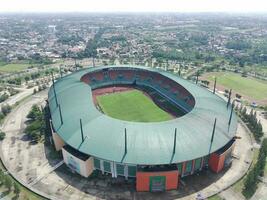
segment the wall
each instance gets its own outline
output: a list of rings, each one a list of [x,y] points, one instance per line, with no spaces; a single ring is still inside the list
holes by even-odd
[[[62,149],[62,147],[66,144],[64,142],[57,133],[53,132],[52,131],[52,136],[56,150],[58,151]]]
[[[209,166],[212,171],[218,173],[222,170],[224,166],[225,156],[224,154],[218,155],[216,153],[212,153],[214,154],[211,154],[209,161]]]
[[[62,152],[64,161],[71,169],[75,171],[81,175],[85,177],[87,177],[93,172],[94,168],[94,166],[93,157],[90,157],[85,161],[73,156],[73,155],[68,152],[63,148],[62,147]]]
[[[235,141],[226,151],[221,154],[217,154],[216,152],[211,154],[209,161],[209,166],[212,171],[218,173],[224,168],[225,158],[225,157],[228,153],[232,153],[233,149],[235,145]]]
[[[141,191],[150,191],[150,177],[161,176],[165,176],[166,180],[166,185],[165,190],[170,190],[177,189],[178,185],[178,170],[172,170],[174,171],[156,172],[137,172],[136,175],[136,190],[140,192]]]

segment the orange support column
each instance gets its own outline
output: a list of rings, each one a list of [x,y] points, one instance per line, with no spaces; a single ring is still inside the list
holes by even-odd
[[[218,155],[216,153],[212,153],[214,154],[211,154],[209,161],[209,166],[211,169],[213,171],[217,173],[218,173],[222,170],[224,166],[225,156],[224,154]]]
[[[186,162],[183,162],[182,173],[183,176],[186,169]]]
[[[145,191],[151,191],[172,190],[177,189],[178,185],[178,170],[172,170],[174,171],[154,172],[137,172],[136,175],[136,189],[138,192]]]
[[[193,174],[195,167],[195,160],[193,160],[192,163],[191,174]]]

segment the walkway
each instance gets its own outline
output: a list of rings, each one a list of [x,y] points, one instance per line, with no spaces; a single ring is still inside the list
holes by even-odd
[[[246,172],[252,157],[251,149],[252,145],[249,136],[243,126],[239,124],[237,134],[243,139],[237,140],[236,146],[234,153],[238,159],[234,159],[231,168],[217,175],[210,172],[204,172],[197,176],[197,175],[186,178],[183,181],[186,187],[181,186],[178,190],[160,194],[140,193],[135,192],[133,184],[130,181],[127,185],[123,179],[116,182],[112,178],[108,177],[97,179],[89,178],[87,179],[72,173],[64,164],[58,160],[54,160],[48,159],[49,152],[49,148],[40,143],[35,145],[31,144],[23,131],[25,127],[26,116],[33,104],[42,104],[47,95],[44,91],[37,95],[33,96],[25,101],[23,104],[14,109],[6,119],[3,128],[7,135],[2,144],[2,157],[6,166],[13,175],[28,187],[50,198],[59,200],[72,199],[121,199],[176,199],[180,198],[186,200],[195,199],[197,193],[201,192],[202,195],[206,197],[214,194],[226,188],[240,178]]]

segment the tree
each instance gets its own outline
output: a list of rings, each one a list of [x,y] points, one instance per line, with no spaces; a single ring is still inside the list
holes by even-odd
[[[6,100],[7,98],[8,100],[9,95],[5,92],[1,95],[0,96],[0,103]]]
[[[5,115],[1,112],[0,113],[0,122],[3,118],[4,120]]]
[[[8,113],[12,112],[11,111],[11,106],[7,104],[5,104],[1,106],[1,110],[5,117]]]
[[[12,187],[12,182],[9,176],[4,176],[4,184],[5,186],[8,190],[9,193]]]
[[[262,143],[260,149],[258,157],[257,162],[254,167],[250,170],[246,178],[245,177],[243,192],[244,196],[248,199],[253,195],[257,188],[258,178],[258,176],[263,176],[266,163],[267,151],[267,138],[265,138]]]
[[[21,188],[20,188],[18,183],[14,182],[13,186],[14,188],[14,192],[16,195],[16,197],[18,197],[21,191]]]
[[[27,116],[27,118],[33,121],[41,117],[42,117],[42,113],[40,109],[37,105],[33,105],[31,110],[30,111]]]
[[[240,94],[236,93],[236,97],[237,99],[241,99],[242,96]]]
[[[24,78],[26,82],[27,84],[28,82],[30,79],[30,78],[31,77],[27,76]]]
[[[242,40],[232,40],[228,42],[227,42],[225,46],[227,46],[225,47],[229,49],[242,50],[248,49],[252,46],[251,45],[248,41]]]
[[[205,80],[203,80],[202,83],[206,85],[208,88],[208,85],[211,83],[209,81]]]
[[[5,176],[2,170],[0,168],[0,185],[4,184],[4,176]]]
[[[3,140],[5,138],[6,134],[4,132],[0,131],[0,140]]]
[[[256,173],[257,171],[255,167],[251,170],[250,170],[245,180],[244,184],[243,195],[244,193],[246,197],[247,195],[245,194],[250,193],[248,194],[252,194],[256,191],[257,183],[256,185],[257,179],[257,173]]]
[[[259,175],[262,176],[264,176],[264,171],[266,163],[267,151],[267,138],[264,138],[261,145],[257,161],[257,166],[259,171]]]
[[[25,130],[25,133],[34,141],[38,141],[41,137],[41,135],[43,135],[45,131],[45,127],[44,114],[42,110],[36,105],[33,105],[31,110],[28,114],[27,117],[30,121],[30,122],[27,126]]]

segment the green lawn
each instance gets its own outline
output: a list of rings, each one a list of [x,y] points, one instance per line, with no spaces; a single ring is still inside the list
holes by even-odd
[[[215,73],[210,73],[207,77],[208,80],[213,81],[216,76],[217,78],[217,82],[218,84],[230,89],[231,88],[236,92],[252,98],[255,98],[255,100],[259,100],[266,99],[267,97],[267,81],[264,81],[253,78],[243,77],[240,74],[227,72],[219,72]]]
[[[145,122],[156,122],[168,120],[172,119],[171,115],[158,107],[150,98],[145,95],[140,91],[136,90],[132,90],[130,91],[120,92],[112,94],[103,95],[97,97],[98,102],[103,112],[112,117],[115,118],[128,121]]]
[[[17,72],[27,69],[30,65],[31,64],[17,63],[18,64],[13,63],[15,64],[11,63],[13,64],[0,65],[0,72]]]
[[[222,200],[222,198],[220,196],[216,195],[214,196],[213,196],[207,199],[210,200]]]

